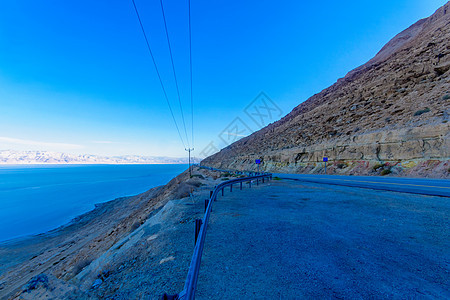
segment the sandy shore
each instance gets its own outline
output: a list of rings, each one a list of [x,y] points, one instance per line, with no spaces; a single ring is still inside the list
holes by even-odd
[[[218,173],[197,168],[192,179],[186,171],[170,181],[167,185],[155,188],[136,196],[120,198],[99,205],[93,210],[76,218],[68,224],[44,234],[0,243],[0,298],[23,299],[49,298],[58,299],[100,298],[117,293],[118,289],[126,291],[126,285],[131,283],[138,276],[136,264],[148,265],[150,269],[146,271],[154,275],[140,274],[146,278],[153,278],[142,291],[144,296],[157,299],[164,291],[175,293],[182,287],[192,252],[193,240],[193,221],[196,216],[200,217],[203,212],[200,205],[195,205],[208,198],[209,190],[220,181]],[[175,273],[178,274],[177,285],[169,282]]]

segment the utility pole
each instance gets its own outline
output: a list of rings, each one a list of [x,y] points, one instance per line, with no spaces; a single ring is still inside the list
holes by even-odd
[[[189,152],[189,172],[190,176],[192,176],[191,167],[191,158],[190,160],[191,154],[190,156],[191,152],[192,150],[193,152],[194,148],[186,148],[185,150]]]

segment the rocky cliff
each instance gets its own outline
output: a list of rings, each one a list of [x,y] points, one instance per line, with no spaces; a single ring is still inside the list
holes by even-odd
[[[376,56],[365,64],[351,71],[333,85],[300,104],[282,119],[223,149],[218,153],[203,160],[201,164],[221,168],[255,170],[254,159],[262,159],[262,170],[299,173],[324,173],[323,157],[329,157],[328,174],[394,174],[408,176],[450,177],[450,127],[449,123],[450,103],[450,1],[431,16],[416,23],[396,36],[384,46]]]

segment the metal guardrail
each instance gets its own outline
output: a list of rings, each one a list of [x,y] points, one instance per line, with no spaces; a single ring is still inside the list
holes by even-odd
[[[268,173],[264,174],[229,180],[221,183],[215,187],[214,191],[211,191],[209,199],[205,201],[205,213],[202,219],[196,220],[195,237],[196,242],[195,243],[194,251],[185,283],[184,290],[177,295],[170,295],[164,294],[162,299],[175,299],[191,300],[195,298],[195,294],[203,250],[205,241],[208,222],[211,214],[213,201],[215,201],[219,192],[224,193],[224,188],[230,186],[230,190],[231,192],[234,184],[240,184],[240,189],[242,189],[242,183],[249,182],[249,187],[251,187],[251,182],[256,180],[258,186],[260,179],[263,184],[265,179],[272,180],[272,174]]]
[[[210,167],[198,165],[199,168],[205,169],[222,172],[238,174],[242,175],[245,174],[249,176],[253,176],[267,174],[271,174],[269,173],[263,172],[245,171],[241,171],[227,170]]]

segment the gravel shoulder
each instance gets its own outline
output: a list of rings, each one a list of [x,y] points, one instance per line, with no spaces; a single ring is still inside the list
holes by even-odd
[[[448,198],[427,196],[298,182],[286,180],[273,182],[241,191],[227,192],[214,203],[213,211],[208,229],[196,295],[198,299],[253,299],[344,298],[349,299],[386,298],[425,298],[450,299],[450,222],[450,203]]]

